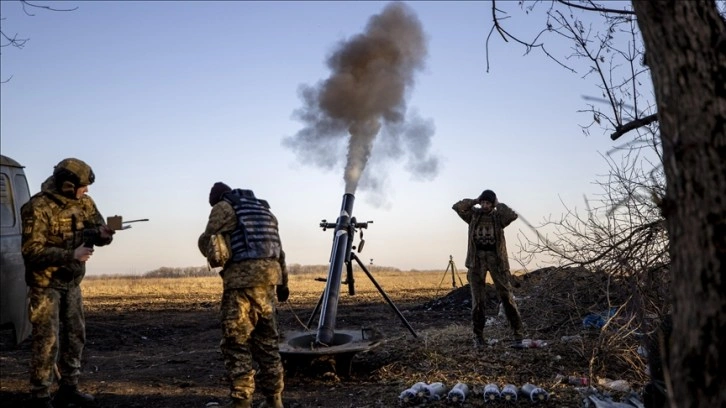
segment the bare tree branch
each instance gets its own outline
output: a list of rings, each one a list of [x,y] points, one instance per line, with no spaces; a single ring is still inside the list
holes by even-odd
[[[580,111],[592,114],[590,123],[580,127],[587,134],[591,128],[599,128],[607,131],[613,140],[628,132],[654,123],[656,115],[652,95],[648,95],[649,104],[641,101],[646,97],[641,93],[642,83],[649,83],[649,70],[644,64],[644,50],[633,11],[627,9],[617,10],[591,0],[564,0],[534,1],[525,7],[523,2],[518,3],[528,14],[543,3],[549,4],[545,11],[546,19],[544,26],[532,41],[525,41],[508,31],[503,22],[511,17],[498,7],[495,0],[492,4],[493,25],[487,38],[487,73],[489,69],[489,43],[494,30],[507,42],[511,40],[525,47],[526,54],[538,48],[549,58],[570,71],[575,73],[574,63],[579,60],[589,65],[583,77],[594,74],[599,78],[594,85],[602,91],[602,98],[590,98],[605,101],[608,107],[606,112],[594,105]],[[546,34],[553,34],[573,43],[572,52],[563,59],[550,53],[541,39]],[[602,26],[599,30],[593,27],[592,20],[579,15],[572,10],[580,11],[581,15],[599,13]]]
[[[510,39],[524,46],[526,50],[525,55],[529,53],[532,49],[537,48],[541,49],[544,54],[562,67],[574,73],[576,71],[560,61],[556,58],[545,48],[543,43],[537,43],[538,38],[545,32],[549,31],[552,28],[550,27],[539,32],[531,42],[524,41],[506,31],[500,24],[500,19],[505,19],[508,17],[499,17],[497,13],[502,11],[496,8],[496,0],[492,0],[492,17],[494,26],[491,29],[486,42],[486,55],[487,65],[486,72],[489,72],[489,41],[491,34],[495,29],[506,42]]]
[[[70,9],[57,9],[49,6],[41,5],[35,3],[27,0],[19,0],[22,5],[24,13],[29,16],[35,16],[27,10],[30,8],[34,8],[43,9],[51,11],[64,11],[62,12],[74,11],[78,9],[78,6]]]
[[[0,36],[7,42],[3,43],[0,43],[0,47],[4,47],[11,46],[21,49],[23,48],[28,40],[27,38],[25,39],[18,38],[16,33],[12,38],[7,36],[3,31],[0,31]]]
[[[589,11],[595,11],[603,13],[614,14],[631,15],[635,15],[634,11],[612,9],[606,8],[599,5],[589,2],[593,6],[585,6],[574,3],[564,0],[555,0],[558,2],[569,7],[582,10]]]
[[[29,40],[28,38],[19,38],[17,33],[11,36],[5,33],[2,25],[0,25],[0,48],[11,46],[20,49],[24,48],[24,47]],[[26,16],[36,16],[29,10],[33,8],[57,12],[68,12],[77,10],[79,7],[75,7],[66,9],[55,8],[50,6],[38,4],[27,0],[18,0]],[[0,80],[0,85],[9,82],[13,77],[12,75],[5,80]],[[4,21],[7,18],[3,17],[0,20]]]
[[[616,127],[614,132],[610,136],[611,140],[616,140],[623,135],[628,132],[648,125],[658,120],[657,118],[657,114],[652,114],[645,117],[638,119],[632,121],[622,125]]]

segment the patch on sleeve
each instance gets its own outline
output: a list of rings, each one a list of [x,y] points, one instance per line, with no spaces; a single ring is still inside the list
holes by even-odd
[[[33,220],[29,219],[25,219],[23,223],[23,234],[31,234],[33,230]]]

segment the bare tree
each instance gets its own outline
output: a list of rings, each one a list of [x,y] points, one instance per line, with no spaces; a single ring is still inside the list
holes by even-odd
[[[591,119],[581,128],[587,134],[596,129],[604,129],[614,140],[629,132],[630,140],[614,148],[603,157],[610,166],[609,174],[599,175],[596,183],[603,189],[599,195],[585,198],[586,211],[582,213],[565,205],[565,214],[558,219],[548,218],[536,228],[532,226],[538,238],[520,241],[522,264],[528,264],[535,256],[550,255],[564,266],[577,265],[605,272],[632,289],[632,297],[624,309],[639,316],[633,322],[646,326],[639,329],[649,331],[669,311],[668,280],[654,279],[653,274],[662,274],[669,264],[668,237],[662,213],[658,207],[665,190],[660,141],[648,68],[643,64],[644,52],[634,13],[630,8],[615,9],[610,2],[609,8],[590,2],[567,2],[563,1],[520,3],[525,13],[533,12],[535,6],[546,4],[544,27],[529,40],[523,40],[504,26],[508,15],[493,1],[492,6],[493,25],[490,35],[497,33],[507,40],[523,45],[527,52],[540,49],[549,58],[567,70],[593,80],[599,95],[585,97],[587,105],[581,112]],[[546,45],[557,43],[570,45],[557,53]],[[546,238],[539,234],[538,229],[555,231]],[[655,322],[646,321],[645,316],[658,316]]]
[[[635,378],[662,384],[662,379],[648,379],[645,370],[646,359],[637,351],[651,342],[662,322],[671,311],[671,298],[669,241],[664,218],[657,203],[663,195],[664,183],[663,167],[640,154],[649,149],[644,145],[638,148],[632,146],[624,151],[618,162],[613,155],[603,155],[610,167],[607,174],[599,176],[596,182],[601,188],[600,192],[585,199],[586,211],[579,211],[563,203],[565,211],[561,217],[546,220],[536,228],[532,226],[537,238],[530,238],[520,235],[520,256],[531,258],[520,261],[525,265],[529,264],[532,257],[544,255],[559,261],[561,267],[576,266],[585,268],[607,278],[601,289],[607,307],[599,312],[610,317],[606,327],[602,330],[590,357],[590,376],[604,375],[619,366],[622,370],[624,362]],[[576,319],[588,311],[573,309]],[[544,236],[538,231],[543,229],[552,232]]]
[[[650,178],[653,172],[636,172],[632,161],[612,166],[611,177],[603,186],[606,192],[604,203],[610,207],[605,218],[595,220],[589,208],[586,218],[572,213],[576,222],[562,221],[555,223],[572,238],[547,241],[538,247],[553,251],[569,262],[614,267],[619,263],[622,269],[656,266],[645,253],[668,260],[673,290],[673,345],[665,375],[672,406],[720,406],[726,401],[723,368],[724,342],[721,335],[726,325],[724,279],[726,244],[726,112],[726,26],[723,1],[705,0],[683,1],[675,0],[635,1],[631,4],[572,0],[554,0],[546,2],[519,3],[526,13],[536,5],[547,7],[545,27],[531,40],[522,40],[505,27],[506,14],[492,2],[493,32],[522,45],[527,51],[540,50],[558,64],[574,72],[573,61],[589,61],[587,75],[596,74],[602,95],[589,100],[605,100],[609,110],[604,113],[591,104],[585,111],[592,114],[592,124],[582,127],[587,131],[594,124],[609,130],[613,141],[630,132],[650,131],[662,157],[662,183],[639,183]],[[550,34],[566,38],[574,45],[572,54],[562,56],[545,47],[544,38]],[[605,30],[594,30],[582,13],[599,16],[605,25]],[[653,200],[633,200],[641,188],[652,191]],[[655,94],[655,106],[641,93],[651,83]],[[615,38],[624,32],[631,34],[632,41],[616,45]],[[652,204],[657,204],[664,221],[654,214]],[[624,67],[629,75],[611,75]],[[668,243],[662,242],[662,231],[667,231]]]
[[[670,238],[674,295],[673,336],[670,364],[673,392],[672,406],[707,407],[722,406],[726,400],[726,377],[723,373],[726,344],[723,334],[726,330],[726,285],[724,279],[726,268],[726,134],[726,21],[713,1],[661,1],[635,1],[633,5],[647,50],[647,62],[651,69],[658,110],[667,188],[663,204]]]

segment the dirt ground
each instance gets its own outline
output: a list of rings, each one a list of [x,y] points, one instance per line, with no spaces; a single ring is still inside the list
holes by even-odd
[[[398,394],[417,382],[443,382],[448,388],[459,382],[467,383],[473,392],[462,406],[469,407],[485,406],[479,390],[487,383],[536,384],[549,392],[549,399],[537,405],[543,407],[583,407],[583,389],[560,382],[558,375],[592,378],[592,382],[624,379],[637,393],[645,379],[640,371],[632,369],[643,365],[634,351],[638,346],[624,339],[614,348],[600,328],[583,328],[583,316],[604,311],[621,300],[613,283],[603,276],[579,269],[543,269],[517,278],[521,285],[515,291],[528,338],[546,341],[546,346],[521,350],[510,348],[510,332],[505,320],[496,317],[497,303],[492,287],[487,313],[492,319],[485,332],[490,344],[480,349],[474,348],[470,331],[470,306],[468,286],[434,291],[398,291],[389,293],[393,306],[380,296],[361,299],[342,291],[337,311],[336,330],[366,331],[361,351],[342,355],[315,357],[286,353],[286,381],[284,397],[286,407],[391,407],[401,405]],[[211,407],[226,404],[228,390],[219,345],[218,300],[202,300],[165,303],[154,299],[119,302],[100,299],[86,299],[87,339],[81,379],[81,390],[95,394],[101,407],[158,408]],[[2,407],[24,407],[28,397],[29,341],[11,347],[6,329],[2,337],[0,367],[0,399]],[[278,311],[281,330],[286,338],[302,331],[310,316],[316,330],[315,302],[283,304]],[[436,407],[450,405],[445,399],[418,405]],[[598,384],[596,390],[612,393],[617,399],[625,396]],[[532,405],[521,396],[517,406]],[[580,338],[568,342],[561,337],[575,335]],[[503,402],[493,402],[487,406],[505,406]],[[416,336],[405,326],[408,322]],[[256,395],[257,405],[263,397]]]

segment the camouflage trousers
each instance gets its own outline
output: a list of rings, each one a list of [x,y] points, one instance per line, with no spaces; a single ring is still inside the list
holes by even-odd
[[[278,334],[275,310],[275,285],[270,286],[235,289],[225,289],[222,296],[221,313],[222,339],[220,345],[231,386],[230,395],[232,399],[252,400],[255,389],[255,380],[263,395],[270,396],[281,393],[284,387],[284,373],[278,347]],[[255,371],[255,364],[259,371]]]
[[[513,331],[513,337],[520,340],[523,336],[523,329],[521,317],[518,309],[513,297],[509,271],[502,268],[496,252],[492,251],[477,251],[477,269],[468,269],[467,278],[470,284],[472,297],[472,317],[473,329],[475,336],[482,338],[486,320],[485,315],[485,309],[486,297],[485,293],[486,275],[489,272],[499,299],[502,303],[505,314]]]
[[[29,317],[32,324],[30,374],[31,396],[36,397],[45,397],[49,396],[54,377],[54,369],[57,360],[60,377],[58,382],[64,385],[77,385],[81,367],[81,357],[85,342],[85,320],[80,287],[76,286],[67,290],[31,287],[28,294],[29,300]]]

